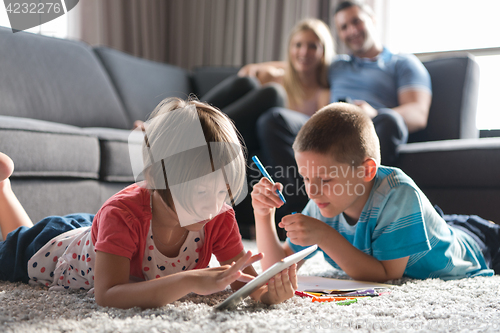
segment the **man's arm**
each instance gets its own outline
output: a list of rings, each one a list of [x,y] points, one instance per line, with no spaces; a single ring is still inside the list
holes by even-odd
[[[398,94],[399,106],[392,109],[402,115],[410,133],[423,129],[427,126],[427,122],[431,103],[431,93],[425,90],[406,90]]]
[[[431,100],[431,94],[425,90],[406,90],[398,94],[399,106],[392,109],[400,114],[401,114],[410,133],[412,133],[425,128],[427,124],[428,117]],[[361,100],[354,100],[353,103],[358,106],[372,119],[378,114],[377,110],[365,101]]]

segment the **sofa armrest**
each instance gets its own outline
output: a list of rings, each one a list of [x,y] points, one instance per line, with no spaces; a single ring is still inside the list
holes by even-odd
[[[497,206],[500,201],[500,178],[498,174],[498,165],[500,165],[500,138],[482,138],[480,139],[465,139],[415,143],[403,145],[399,148],[400,155],[397,166],[410,176],[433,204],[440,206],[446,214],[458,214],[477,215],[495,221],[500,221],[500,211]]]
[[[500,188],[500,177],[498,177],[498,165],[500,165],[500,138],[482,138],[480,139],[469,139],[449,140],[404,144],[399,149],[399,157],[397,166],[414,179],[417,185],[424,187],[491,187]]]

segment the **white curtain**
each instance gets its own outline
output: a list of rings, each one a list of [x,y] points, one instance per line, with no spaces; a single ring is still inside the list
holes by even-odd
[[[80,2],[73,12],[70,21],[74,23],[69,29],[71,37],[85,41],[91,45],[105,45],[139,57],[172,64],[188,69],[198,66],[239,66],[249,63],[285,59],[289,31],[300,20],[307,17],[322,18],[330,27],[335,38],[335,31],[332,15],[333,10],[341,0],[86,0]],[[371,0],[367,1],[378,13],[384,6],[385,0]],[[337,53],[346,53],[346,48],[336,39]]]

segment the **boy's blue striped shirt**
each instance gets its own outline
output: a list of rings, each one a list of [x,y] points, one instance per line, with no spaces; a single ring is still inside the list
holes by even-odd
[[[335,229],[352,244],[361,251],[370,255],[379,260],[391,260],[409,256],[408,263],[405,272],[406,276],[417,278],[438,277],[444,279],[452,279],[482,275],[490,276],[494,274],[493,270],[488,269],[481,251],[477,244],[469,235],[462,231],[449,226],[436,211],[429,201],[412,180],[399,169],[381,166],[378,170],[373,188],[357,223],[353,226],[348,224],[342,214],[332,218],[326,218],[321,215],[319,209],[313,201],[309,201],[302,213],[323,221]],[[304,248],[294,244],[287,238],[288,245],[296,252]],[[324,257],[332,266],[339,268],[333,260],[324,253]]]

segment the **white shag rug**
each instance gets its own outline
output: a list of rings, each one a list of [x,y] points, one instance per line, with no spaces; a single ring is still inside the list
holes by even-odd
[[[337,305],[333,303],[313,303],[308,299],[296,296],[282,304],[267,307],[248,298],[235,311],[215,312],[212,307],[226,298],[231,292],[227,291],[208,296],[189,295],[174,303],[160,308],[145,310],[137,308],[122,310],[97,306],[92,296],[80,291],[50,292],[43,288],[5,282],[0,282],[0,332],[195,332],[375,332],[379,331],[398,332],[500,332],[500,276],[486,278],[482,277],[452,281],[444,281],[435,279],[423,280],[406,279],[395,281],[390,293],[349,305]],[[330,268],[321,256],[317,255],[306,262],[299,271],[299,275],[317,275],[329,277],[346,278],[342,272]],[[254,242],[244,241],[246,248],[252,250],[257,249]]]

